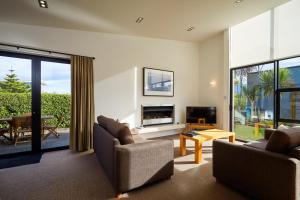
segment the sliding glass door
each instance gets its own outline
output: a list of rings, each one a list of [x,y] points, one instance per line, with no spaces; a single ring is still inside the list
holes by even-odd
[[[42,142],[42,149],[48,149],[66,146],[70,145],[69,144],[69,129],[70,125],[71,105],[71,73],[70,64],[67,62],[61,62],[47,61],[43,60],[41,63],[41,102],[42,124],[42,131],[43,135]]]
[[[263,137],[262,133],[265,127],[274,127],[274,63],[268,63],[264,64],[258,65],[236,69],[232,71],[232,89],[233,87],[232,95],[234,104],[233,105],[233,128],[236,134],[237,138],[244,140],[253,139],[259,139]]]
[[[70,87],[70,65],[69,60],[63,59],[51,58],[6,52],[0,52],[0,156],[16,154],[26,152],[39,152],[43,149],[64,148],[68,146],[69,142],[69,133],[70,109],[71,103],[70,96],[71,92]]]
[[[31,105],[32,99],[32,76],[31,71],[32,61],[31,59],[1,55],[0,58],[0,155],[23,152],[26,151],[31,151],[31,144],[32,120],[31,113],[32,109]]]
[[[281,124],[292,126],[300,124],[300,57],[275,61],[268,63],[261,64],[237,68],[231,70],[231,123],[231,129],[235,132],[238,139],[245,140],[256,140],[262,138],[265,128],[275,128]]]

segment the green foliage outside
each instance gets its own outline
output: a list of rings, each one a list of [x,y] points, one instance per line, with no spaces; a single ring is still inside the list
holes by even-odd
[[[257,135],[255,135],[255,128],[253,126],[241,125],[235,125],[234,127],[234,131],[236,135],[237,138],[243,140],[257,140],[262,138],[264,133],[264,129],[262,128],[259,129],[259,134]]]
[[[13,69],[11,69],[9,74],[6,75],[3,81],[0,81],[0,118],[8,118],[14,116],[18,116],[26,114],[31,113],[31,100],[32,102],[31,93],[31,85],[25,82],[20,81],[15,73]],[[41,93],[41,109],[42,115],[51,115],[55,117],[49,120],[46,120],[45,123],[50,125],[54,125],[61,128],[70,128],[71,102],[71,96],[68,94],[59,94]],[[0,125],[0,126],[8,126],[6,125]]]
[[[50,124],[55,125],[61,128],[68,128],[70,127],[71,109],[71,95],[67,94],[53,94],[46,93],[42,94],[42,115],[53,115],[55,119],[49,120],[47,120],[47,124],[49,122]]]
[[[237,78],[235,80],[234,84],[240,86],[240,92],[235,94],[234,99],[234,104],[235,110],[241,113],[245,112],[247,105],[249,105],[251,110],[251,114],[250,118],[246,120],[246,125],[239,124],[235,124],[234,130],[237,135],[237,138],[245,140],[255,140],[259,139],[263,137],[264,128],[259,128],[259,134],[255,136],[255,130],[252,119],[254,115],[258,117],[258,121],[263,124],[269,125],[269,126],[273,125],[273,120],[265,120],[261,119],[261,108],[257,104],[258,100],[264,98],[271,98],[273,94],[274,90],[274,71],[272,70],[261,71],[259,68],[255,69],[251,68],[246,68],[237,71],[236,74]],[[288,68],[281,68],[279,71],[279,78],[278,83],[280,88],[284,88],[293,87],[295,84],[290,72]],[[249,74],[253,71],[250,70],[254,70],[253,73],[257,72],[259,83],[256,85],[249,85],[245,84]]]
[[[239,109],[237,110],[245,110],[246,108],[247,103],[247,99],[246,96],[242,96],[238,94],[235,94],[234,99],[235,99],[234,102],[234,107],[237,108]]]
[[[13,69],[11,69],[9,74],[6,74],[6,76],[4,79],[4,81],[0,81],[0,92],[20,93],[24,93],[29,92],[31,91],[31,87],[30,84],[20,81],[19,80],[17,77],[17,75],[15,74]]]
[[[45,123],[57,126],[61,128],[68,128],[70,125],[71,101],[71,96],[68,94],[56,94],[42,93],[42,115],[51,115],[55,117],[50,120],[46,120]],[[25,113],[31,113],[31,93],[4,93],[0,92],[0,118],[4,118],[21,115]]]

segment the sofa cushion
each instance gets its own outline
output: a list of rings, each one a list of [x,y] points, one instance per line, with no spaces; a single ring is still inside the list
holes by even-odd
[[[113,137],[117,138],[122,145],[125,144],[129,144],[134,143],[134,141],[132,137],[131,132],[127,126],[111,118],[108,118],[102,115],[97,117],[98,124],[107,130]]]
[[[118,138],[118,133],[121,128],[125,126],[124,125],[111,118],[106,117],[101,115],[97,117],[98,124],[104,128],[113,136],[117,138]]]
[[[264,138],[265,140],[269,140],[270,136],[276,131],[276,129],[266,128],[264,132]]]
[[[278,126],[277,129],[278,130],[284,130],[282,131],[289,129],[289,127],[282,124]]]
[[[266,146],[266,150],[273,152],[280,153],[287,153],[289,144],[289,137],[287,133],[283,131],[277,130],[271,135],[271,136],[268,141],[267,145]]]
[[[267,144],[266,149],[266,150],[279,153],[288,153],[291,149],[300,145],[300,129],[298,128],[290,128],[288,129],[280,130],[276,130],[271,136]]]
[[[118,134],[118,138],[121,144],[123,145],[130,144],[134,143],[133,136],[132,138],[131,132],[127,126],[123,126],[123,127],[119,129]]]
[[[115,120],[111,118],[109,118],[101,115],[97,117],[98,124],[104,128],[107,129],[108,124],[111,123],[115,122]]]
[[[290,150],[292,148],[294,148],[300,145],[300,127],[291,127],[293,128],[289,128],[286,132],[289,134],[290,138],[290,142],[289,146]]]

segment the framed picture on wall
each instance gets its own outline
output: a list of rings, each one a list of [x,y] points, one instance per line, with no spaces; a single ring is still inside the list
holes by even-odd
[[[143,95],[146,96],[158,96],[173,97],[174,95],[174,72],[172,71],[163,70],[150,68],[145,67],[143,70]]]

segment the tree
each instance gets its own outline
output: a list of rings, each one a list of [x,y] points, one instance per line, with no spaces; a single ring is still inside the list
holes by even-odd
[[[238,70],[235,71],[235,78],[236,80],[235,85],[240,85],[238,86],[240,90],[239,89],[239,94],[236,99],[237,99],[239,103],[237,103],[237,107],[236,107],[240,112],[243,109],[241,105],[244,94],[243,96],[243,89],[242,89],[244,84],[243,84],[247,77],[249,73],[256,69],[253,67],[248,67],[246,68],[242,68]]]
[[[258,85],[254,85],[256,86],[250,87],[243,86],[242,91],[243,89],[243,93],[246,97],[250,103],[251,109],[251,119],[253,118],[253,114],[256,109],[256,100],[261,96],[259,95],[260,89]]]
[[[269,70],[267,71],[261,72],[259,76],[261,83],[261,88],[263,91],[265,96],[267,97],[271,94],[273,94],[274,88],[274,72]],[[282,88],[292,87],[294,84],[294,82],[291,77],[289,69],[283,68],[279,70],[279,87]]]
[[[11,69],[9,74],[6,74],[6,76],[3,81],[0,82],[0,90],[1,92],[18,93],[26,93],[31,91],[31,87],[30,84],[20,81],[19,80],[16,74],[15,74],[13,69]]]

